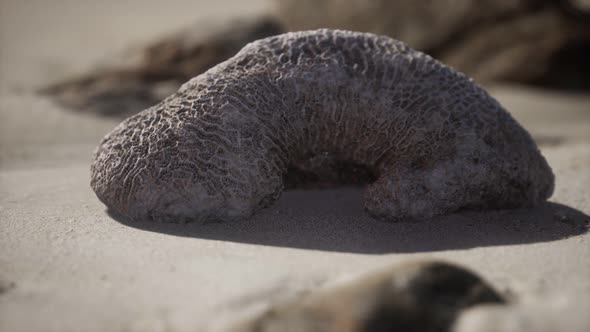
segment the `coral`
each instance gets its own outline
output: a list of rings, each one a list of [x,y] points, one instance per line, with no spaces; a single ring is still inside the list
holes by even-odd
[[[367,212],[376,217],[392,220],[422,219],[467,208],[501,208],[531,206],[543,201],[552,194],[554,178],[550,168],[528,133],[498,103],[473,81],[430,57],[388,37],[371,34],[324,29],[269,37],[249,44],[233,57],[185,83],[177,92],[160,103],[124,121],[103,139],[95,154],[91,184],[99,198],[115,213],[133,219],[150,219],[175,222],[237,219],[247,217],[272,203],[280,196],[290,169],[299,168],[310,174],[317,168],[325,172],[325,164],[340,165],[342,169],[363,169],[367,185],[364,204]]]

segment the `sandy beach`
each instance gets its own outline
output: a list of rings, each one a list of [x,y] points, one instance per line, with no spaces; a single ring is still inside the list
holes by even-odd
[[[200,19],[261,13],[268,9],[267,1],[200,1],[176,0],[171,2],[117,1],[98,2],[66,0],[47,1],[0,0],[0,331],[206,331],[224,317],[320,285],[329,280],[353,276],[402,261],[419,258],[438,258],[467,266],[482,275],[500,291],[537,302],[561,299],[565,303],[582,299],[590,300],[590,236],[588,232],[590,203],[590,95],[551,91],[511,85],[493,86],[489,90],[535,138],[556,176],[556,190],[549,202],[536,208],[454,214],[420,223],[384,223],[370,218],[363,212],[360,188],[286,192],[277,204],[244,222],[199,225],[191,224],[122,223],[110,217],[89,186],[89,167],[93,151],[101,138],[117,124],[118,120],[65,110],[34,91],[42,85],[90,68],[109,55],[178,29]]]

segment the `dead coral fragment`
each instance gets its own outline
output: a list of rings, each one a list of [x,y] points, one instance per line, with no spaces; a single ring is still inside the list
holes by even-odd
[[[127,119],[103,139],[95,154],[91,184],[99,198],[113,211],[131,219],[148,219],[177,222],[244,218],[273,203],[280,195],[289,176],[288,170],[298,169],[308,175],[325,173],[326,167],[344,170],[368,182],[364,205],[370,215],[391,220],[428,218],[466,208],[503,208],[535,205],[552,195],[554,178],[550,168],[529,135],[492,97],[466,77],[424,54],[411,49],[403,43],[387,37],[364,33],[324,29],[279,35],[251,43],[229,60],[190,80],[177,92],[159,104]]]

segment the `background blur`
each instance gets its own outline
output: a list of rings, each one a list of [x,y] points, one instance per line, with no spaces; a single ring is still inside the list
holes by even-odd
[[[590,213],[590,95],[588,87],[588,17],[565,1],[499,0],[377,0],[371,1],[307,0],[0,0],[0,331],[199,331],[195,327],[218,316],[222,308],[230,313],[248,304],[265,303],[285,294],[295,294],[333,277],[351,275],[408,259],[437,257],[464,264],[485,275],[494,285],[519,295],[569,292],[575,300],[590,290],[588,232],[584,226]],[[344,188],[332,191],[293,191],[285,193],[278,203],[251,220],[238,223],[199,225],[124,225],[111,218],[90,187],[89,168],[96,145],[122,118],[154,103],[190,77],[229,56],[252,38],[293,29],[308,29],[323,26],[388,33],[472,75],[490,91],[533,136],[556,174],[556,190],[551,202],[532,210],[494,211],[450,216],[428,223],[383,224],[368,217],[362,208],[361,191]],[[552,303],[533,299],[533,303]]]
[[[31,86],[40,87],[44,85],[90,69],[98,62],[102,62],[128,47],[151,42],[203,19],[216,20],[227,15],[251,15],[263,11],[270,4],[265,0],[173,0],[169,1],[117,0],[94,1],[88,0],[0,0],[0,74],[3,87],[23,88]]]
[[[585,93],[590,89],[590,0],[439,0],[435,1],[389,0],[301,0],[209,1],[205,0],[143,1],[83,1],[1,0],[0,62],[4,84],[17,89],[35,87],[67,108],[113,116],[124,117],[146,108],[175,91],[179,85],[233,55],[248,42],[284,32],[328,27],[385,34],[404,41],[414,48],[425,52],[472,77],[483,85],[495,82],[512,83]]]

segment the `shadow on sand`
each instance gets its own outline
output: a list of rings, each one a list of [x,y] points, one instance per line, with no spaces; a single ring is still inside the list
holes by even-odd
[[[306,249],[372,254],[403,253],[462,249],[486,246],[520,244],[553,241],[585,233],[589,230],[590,217],[579,211],[560,204],[547,202],[535,208],[478,212],[468,211],[414,223],[389,223],[373,219],[364,212],[362,206],[362,189],[341,188],[334,190],[310,191],[287,191],[274,206],[260,212],[249,220],[237,222],[197,224],[175,224],[127,221],[110,215],[123,224],[139,229],[178,236],[255,244]]]

